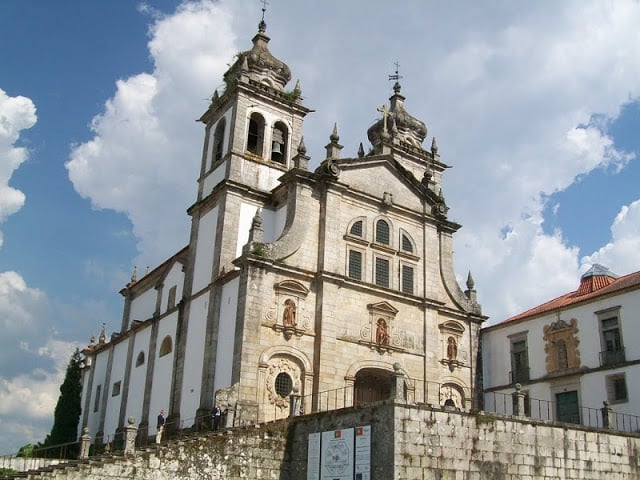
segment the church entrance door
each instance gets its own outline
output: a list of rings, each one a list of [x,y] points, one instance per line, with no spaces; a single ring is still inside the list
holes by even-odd
[[[361,405],[382,400],[386,400],[390,398],[391,388],[391,373],[385,370],[373,368],[366,368],[359,371],[356,375],[354,386],[354,405]]]

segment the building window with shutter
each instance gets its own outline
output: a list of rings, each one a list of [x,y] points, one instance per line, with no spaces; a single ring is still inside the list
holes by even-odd
[[[349,250],[348,265],[348,275],[351,279],[362,280],[362,252],[355,250]]]
[[[389,245],[390,243],[390,228],[388,223],[384,220],[379,220],[376,222],[375,235],[375,242],[380,244]]]
[[[625,373],[618,373],[620,374],[610,375],[606,377],[606,383],[607,397],[608,401],[612,404],[617,403],[623,403],[628,402],[628,393],[626,384]]]
[[[390,268],[390,264],[389,260],[381,257],[376,257],[375,262],[375,281],[376,285],[389,288]]]
[[[414,268],[408,265],[401,265],[401,291],[406,294],[414,294]]]

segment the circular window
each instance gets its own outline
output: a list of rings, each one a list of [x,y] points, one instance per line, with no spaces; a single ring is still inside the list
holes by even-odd
[[[287,396],[291,393],[293,385],[292,379],[288,374],[284,373],[279,373],[275,380],[275,390],[278,395],[283,398]]]

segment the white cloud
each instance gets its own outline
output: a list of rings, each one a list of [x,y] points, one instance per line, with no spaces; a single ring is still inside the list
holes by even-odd
[[[228,11],[224,5],[208,2],[183,4],[172,16],[158,16],[151,30],[150,51],[155,67],[152,73],[142,73],[117,82],[115,96],[106,103],[105,111],[93,119],[92,130],[95,135],[91,141],[75,146],[66,165],[75,188],[83,197],[90,198],[95,208],[108,208],[123,212],[130,218],[142,257],[139,263],[154,265],[188,242],[189,224],[186,209],[195,199],[196,179],[205,130],[194,121],[208,106],[207,100],[236,50]]]
[[[4,222],[7,217],[15,213],[24,205],[25,195],[20,191],[9,186],[9,182],[15,170],[26,160],[28,153],[26,149],[15,145],[19,138],[21,131],[32,127],[36,122],[35,106],[30,99],[22,96],[10,97],[4,90],[0,89],[0,223]],[[0,231],[0,247],[2,244],[2,235]]]
[[[623,206],[616,216],[611,228],[611,241],[597,251],[590,255],[584,257],[581,261],[583,265],[589,265],[595,263],[603,264],[609,267],[612,271],[621,275],[636,271],[640,265],[640,198],[627,206]]]
[[[0,429],[3,433],[0,437],[0,453],[15,452],[23,444],[42,440],[51,427],[53,419],[53,413],[68,360],[77,344],[57,339],[52,323],[55,312],[43,291],[29,287],[18,273],[10,271],[0,273],[0,358]]]

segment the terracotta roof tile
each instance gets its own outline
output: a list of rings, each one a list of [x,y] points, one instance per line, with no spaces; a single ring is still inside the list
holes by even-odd
[[[627,289],[640,288],[640,271],[617,278],[613,278],[609,276],[597,275],[582,279],[580,287],[578,290],[565,294],[507,319],[497,324],[486,328],[489,329],[519,320],[537,316],[558,309],[582,302],[594,300],[599,297],[608,295],[622,291]]]

